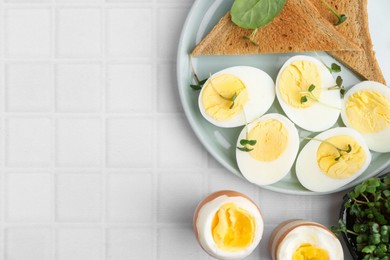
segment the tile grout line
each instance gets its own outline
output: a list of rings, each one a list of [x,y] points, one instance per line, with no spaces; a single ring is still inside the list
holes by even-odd
[[[101,92],[101,104],[100,108],[102,117],[101,118],[101,161],[101,171],[100,171],[102,183],[101,184],[102,189],[100,195],[101,193],[101,219],[102,227],[101,225],[102,235],[102,245],[101,259],[108,259],[108,252],[107,233],[108,229],[107,210],[107,201],[108,197],[107,190],[108,175],[106,161],[107,163],[107,143],[108,139],[107,134],[107,124],[108,122],[106,112],[106,97],[107,89],[106,91],[107,81],[107,49],[106,45],[107,33],[107,12],[105,2],[104,0],[101,0],[101,55],[102,61],[100,65],[101,67],[101,80],[100,78],[101,86],[100,84]]]
[[[158,226],[158,216],[159,202],[158,198],[159,192],[159,185],[158,162],[158,156],[159,158],[158,149],[159,148],[158,141],[158,125],[159,119],[157,111],[158,107],[157,104],[158,96],[157,92],[158,64],[157,60],[158,56],[158,50],[156,42],[157,42],[158,22],[159,12],[157,6],[157,0],[153,0],[151,28],[151,37],[152,45],[151,43],[152,72],[154,77],[151,78],[153,79],[152,86],[152,111],[153,137],[152,135],[154,147],[152,158],[153,165],[152,192],[152,224],[153,228],[151,232],[153,240],[152,243],[153,250],[152,253],[152,259],[157,260],[158,254],[159,243],[158,242],[159,233]]]
[[[51,235],[51,256],[53,260],[56,259],[57,245],[57,241],[56,237],[57,233],[56,227],[57,215],[57,186],[56,163],[57,154],[56,145],[57,124],[56,115],[56,100],[57,74],[56,65],[53,61],[55,60],[56,56],[56,40],[57,36],[56,31],[57,22],[56,11],[57,11],[54,5],[54,0],[51,0],[51,26],[50,30],[51,36],[51,63],[50,61],[52,80],[52,90],[51,97],[52,95],[51,106],[51,123],[52,127],[51,144],[51,161],[52,191],[52,212]]]
[[[6,69],[4,60],[5,54],[5,34],[6,20],[5,16],[4,3],[0,1],[0,19],[1,17],[0,26],[0,38],[4,44],[0,44],[0,68],[1,70],[0,75],[2,75],[0,84],[1,90],[2,104],[0,110],[2,116],[1,119],[1,133],[2,133],[0,142],[1,144],[1,160],[0,164],[1,170],[1,182],[0,187],[1,191],[0,194],[1,196],[0,201],[1,205],[0,226],[0,250],[1,254],[0,256],[0,260],[5,260],[6,256],[6,245],[5,247],[6,240],[5,217],[5,201],[5,186],[6,188],[5,182],[6,178],[5,169],[5,158],[6,148],[5,143],[6,137],[6,127],[4,113],[5,115],[5,104],[6,99],[5,94],[6,82],[5,78],[6,76],[5,69]]]

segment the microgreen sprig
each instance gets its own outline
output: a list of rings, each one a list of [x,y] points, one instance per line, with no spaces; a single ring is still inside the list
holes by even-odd
[[[258,28],[256,28],[256,30],[255,28],[249,36],[243,36],[243,39],[251,41],[249,42],[255,46],[259,46],[258,43],[257,44],[254,40],[256,34],[258,30]]]
[[[316,102],[333,109],[340,110],[341,110],[340,108],[327,104],[321,101],[315,96],[313,92],[316,88],[317,87],[313,84],[311,84],[308,89],[309,90],[305,91],[298,92],[302,95],[300,99],[300,103],[302,104],[306,103],[310,99]]]
[[[321,62],[329,71],[332,75],[332,73],[337,73],[341,72],[341,66],[335,63],[332,63],[331,66],[328,66],[318,54],[316,51],[315,53],[317,57]]]
[[[246,133],[245,139],[241,139],[240,141],[240,145],[243,147],[237,147],[240,151],[247,152],[249,152],[253,150],[254,149],[253,146],[255,146],[257,144],[257,140],[253,140],[249,139],[249,132],[248,125],[248,121],[246,117],[245,111],[244,110],[244,115],[246,123],[245,125]]]
[[[329,145],[333,147],[338,151],[339,155],[339,156],[335,158],[335,161],[339,161],[342,157],[342,156],[351,152],[352,151],[352,147],[349,143],[347,146],[348,147],[347,149],[343,149],[333,144],[332,143],[325,140],[318,139],[316,138],[306,137],[303,139],[309,140],[313,140],[321,142]]]
[[[327,7],[338,19],[337,23],[335,25],[337,26],[341,24],[346,21],[347,17],[345,14],[340,14],[331,6],[324,0],[321,0]]]
[[[193,90],[197,91],[202,89],[203,85],[205,84],[208,79],[208,78],[201,80],[199,78],[195,71],[192,60],[192,56],[190,54],[190,60],[191,70],[195,80],[196,84],[190,84],[190,86]]]
[[[336,79],[336,85],[328,88],[328,90],[339,90],[340,92],[341,97],[343,97],[344,96],[346,91],[344,86],[343,85],[343,80],[341,76],[338,76]]]
[[[211,74],[210,77],[210,84],[214,91],[223,99],[227,101],[230,101],[231,103],[230,107],[228,108],[231,109],[234,107],[236,98],[237,98],[238,95],[235,91],[233,94],[230,98],[228,97],[223,96],[214,86],[211,78]]]

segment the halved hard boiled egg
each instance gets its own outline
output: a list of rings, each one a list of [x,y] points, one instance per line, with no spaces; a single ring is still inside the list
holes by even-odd
[[[203,249],[210,255],[219,259],[241,259],[251,254],[259,243],[262,237],[264,226],[263,218],[259,209],[253,201],[243,194],[235,191],[224,190],[211,194],[201,201],[197,207],[194,216],[194,232],[198,241]]]
[[[299,181],[304,187],[312,191],[319,192],[326,192],[338,189],[360,176],[367,168],[371,161],[371,154],[362,136],[355,129],[344,127],[339,127],[325,131],[314,137],[305,145],[298,156],[296,164],[296,174]]]
[[[222,70],[212,75],[205,83],[200,93],[198,102],[200,111],[204,118],[214,125],[227,128],[241,126],[263,115],[271,106],[275,98],[275,94],[274,83],[272,79],[268,74],[261,70],[253,67],[245,66],[237,66]]]
[[[372,81],[364,81],[351,88],[345,95],[343,102],[341,115],[342,119],[346,126],[353,128],[361,134],[365,140],[369,148],[374,151],[383,153],[386,152],[390,152],[390,89],[386,86],[380,83]]]
[[[276,227],[271,235],[269,246],[271,256],[273,260],[309,259],[344,260],[342,245],[336,236],[327,228],[319,223],[302,220],[290,220],[282,223]]]
[[[274,113],[272,114],[267,114],[256,120],[243,129],[239,136],[237,143],[236,157],[238,166],[244,177],[251,182],[260,185],[268,185],[278,181],[288,174],[295,160],[299,147],[299,137],[298,132],[295,126],[289,119],[282,115]]]
[[[291,58],[283,65],[278,75],[276,82],[276,96],[283,110],[286,114],[295,124],[304,129],[314,132],[323,131],[332,127],[336,122],[340,114],[341,106],[341,101],[340,92],[334,89],[336,85],[335,80],[325,65],[315,58],[308,56],[299,55]]]

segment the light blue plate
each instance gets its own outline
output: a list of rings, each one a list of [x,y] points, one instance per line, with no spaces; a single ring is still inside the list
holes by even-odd
[[[230,129],[219,128],[207,122],[201,115],[197,103],[199,93],[191,89],[189,85],[194,82],[191,70],[189,55],[197,44],[213,27],[230,8],[234,0],[196,0],[191,10],[184,25],[178,49],[177,64],[177,77],[180,96],[184,110],[190,124],[198,138],[215,159],[221,163],[224,167],[234,174],[243,178],[237,166],[235,155],[235,145],[242,127]],[[265,71],[275,80],[278,72],[284,62],[291,57],[299,54],[274,54],[270,55],[222,56],[197,57],[192,59],[196,73],[202,79],[220,70],[231,66],[244,65],[254,66]],[[386,78],[390,81],[390,36],[375,28],[384,28],[379,26],[390,22],[390,18],[386,13],[390,8],[390,1],[386,0],[371,1],[369,8],[370,26],[372,36],[376,45],[377,56]],[[291,194],[305,195],[324,194],[309,191],[301,185],[296,177],[294,164],[291,171],[284,179],[272,185],[261,187],[274,191]],[[334,192],[350,188],[367,178],[378,174],[390,164],[390,153],[382,154],[372,153],[373,158],[370,166],[359,178]],[[351,86],[360,81],[356,76],[343,66],[341,74],[346,86]],[[276,100],[269,111],[284,114]],[[335,61],[325,53],[318,53],[328,65]],[[313,134],[298,128],[301,137]],[[340,119],[336,125],[344,126]],[[316,57],[314,53],[305,53],[305,54]],[[307,142],[301,141],[301,148]]]

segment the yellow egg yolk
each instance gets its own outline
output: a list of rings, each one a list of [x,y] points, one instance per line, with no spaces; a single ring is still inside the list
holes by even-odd
[[[250,131],[248,137],[249,140],[257,140],[256,144],[252,147],[250,147],[254,149],[248,153],[256,160],[267,162],[272,161],[278,158],[285,150],[287,146],[288,142],[288,133],[286,129],[283,124],[279,121],[274,119],[269,119],[262,122],[257,123]]]
[[[242,81],[238,78],[232,75],[228,74],[223,74],[209,79],[208,83],[204,87],[202,94],[202,103],[205,110],[208,115],[214,119],[218,121],[226,121],[230,119],[242,111],[243,107],[249,100],[248,95],[247,89]]]
[[[228,252],[235,252],[240,251],[246,248],[251,245],[254,239],[256,225],[254,217],[247,211],[243,209],[232,203],[226,203],[218,210],[214,217],[211,230],[213,238],[217,246],[222,250]]]
[[[284,69],[280,76],[278,85],[279,91],[284,102],[295,108],[305,108],[310,106],[314,104],[315,100],[320,98],[322,85],[320,72],[316,64],[312,62],[304,60],[299,60],[292,63]],[[315,85],[315,89],[309,94],[309,89],[311,85]],[[304,96],[308,97],[306,102],[301,102],[301,98]]]
[[[338,179],[348,178],[357,172],[363,165],[366,159],[366,153],[358,142],[353,138],[349,136],[334,136],[323,141],[320,145],[317,151],[317,162],[320,168],[324,173],[330,177]],[[350,145],[351,149],[348,153],[349,148],[348,145]],[[337,150],[342,148],[342,151]]]
[[[350,123],[352,127],[360,132],[365,133],[373,133],[378,132],[390,125],[390,103],[381,93],[371,90],[368,89],[359,91],[351,95],[346,103],[346,114]]]
[[[294,253],[292,259],[293,260],[328,260],[329,256],[327,251],[321,248],[318,248],[310,244],[302,244]]]

